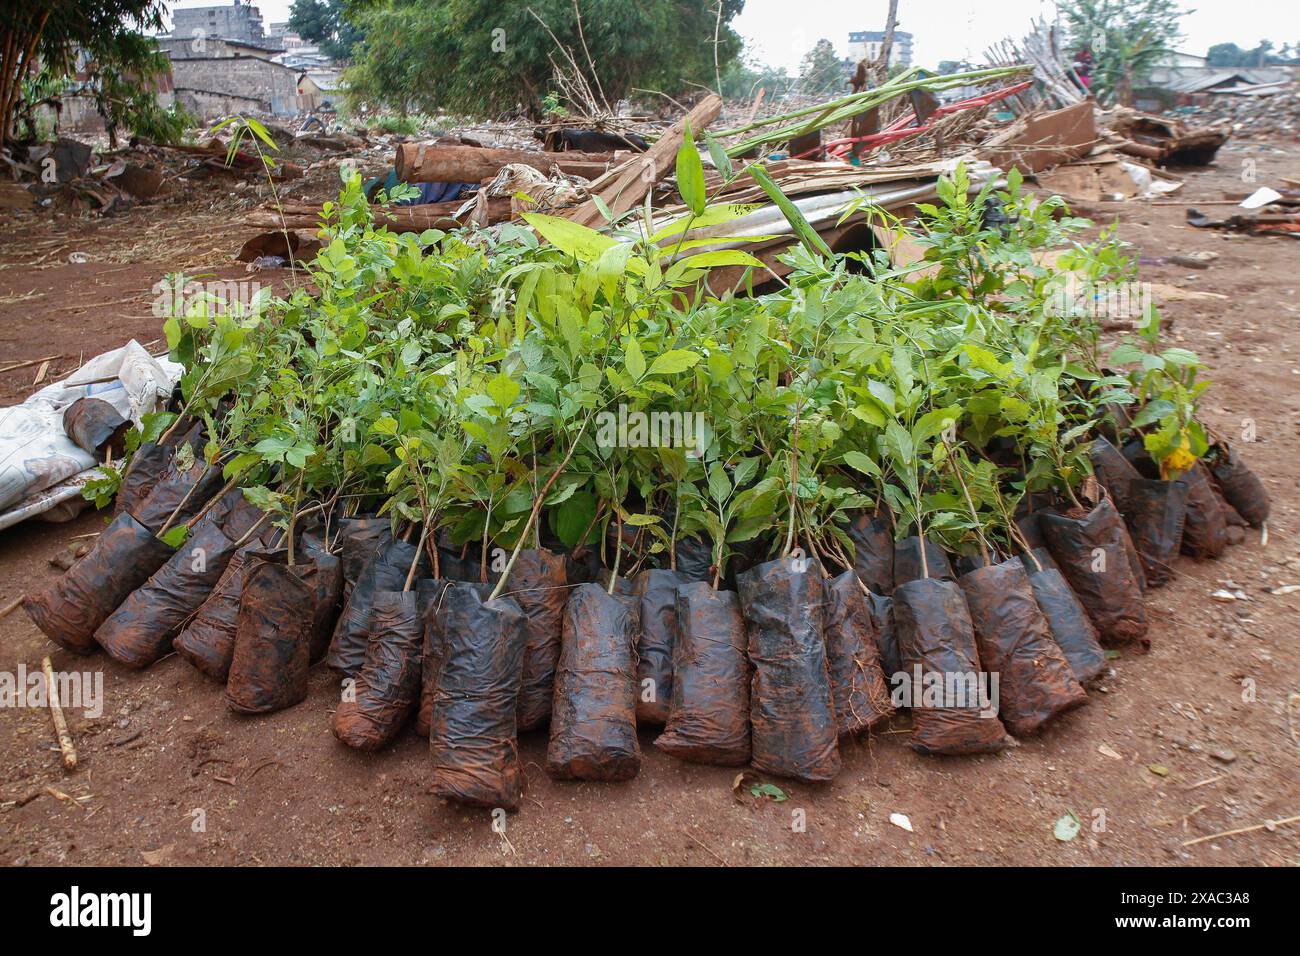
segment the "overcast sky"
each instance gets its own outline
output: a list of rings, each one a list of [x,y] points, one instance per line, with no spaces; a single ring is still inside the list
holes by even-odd
[[[847,55],[847,36],[850,31],[883,29],[888,0],[746,0],[744,12],[732,23],[759,60],[795,71],[802,55],[820,38],[830,39],[840,55]],[[899,0],[899,28],[914,34],[914,62],[932,67],[942,60],[980,60],[985,47],[1009,34],[1022,35],[1032,19],[1043,14],[1051,18],[1056,5],[1050,0]],[[1179,47],[1187,52],[1204,54],[1212,43],[1233,42],[1247,49],[1265,37],[1280,46],[1285,42],[1300,44],[1300,0],[1182,0],[1182,7],[1195,9],[1181,20],[1184,38]],[[257,4],[266,23],[286,20],[291,0],[262,0]],[[182,0],[173,7],[205,6],[204,0]],[[515,4],[526,0],[501,0]]]

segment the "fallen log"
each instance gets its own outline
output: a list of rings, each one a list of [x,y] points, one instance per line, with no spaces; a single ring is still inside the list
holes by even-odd
[[[557,164],[564,173],[593,179],[605,173],[616,161],[616,153],[589,153],[575,152],[551,153],[512,149],[479,148],[466,146],[424,143],[398,145],[395,163],[398,178],[407,183],[432,182],[477,182],[495,175],[503,166],[513,163],[525,164],[548,174]]]

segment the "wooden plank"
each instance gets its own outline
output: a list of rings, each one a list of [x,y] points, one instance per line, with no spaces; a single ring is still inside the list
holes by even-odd
[[[637,155],[591,184],[592,195],[599,195],[616,217],[639,204],[652,187],[674,165],[677,152],[685,137],[686,121],[695,135],[719,117],[722,107],[722,99],[714,94],[704,99],[684,118],[667,130],[645,153]],[[594,201],[583,203],[566,217],[582,225],[595,227],[604,223],[604,217]]]

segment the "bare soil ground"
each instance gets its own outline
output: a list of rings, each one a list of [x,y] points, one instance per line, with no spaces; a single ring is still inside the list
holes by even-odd
[[[1175,582],[1149,594],[1153,647],[1148,655],[1125,652],[1092,692],[1090,703],[1001,756],[926,758],[908,749],[905,717],[891,731],[846,747],[843,773],[829,786],[781,784],[790,799],[780,803],[732,794],[733,770],[683,765],[656,752],[643,732],[644,765],[638,778],[623,784],[557,783],[543,773],[545,733],[520,740],[529,783],[523,807],[498,834],[488,814],[443,804],[428,793],[427,745],[411,734],[378,755],[351,753],[329,733],[336,686],[323,667],[314,672],[309,700],[285,712],[251,720],[228,711],[221,690],[174,655],[142,673],[125,670],[103,657],[77,658],[48,643],[19,609],[0,620],[0,671],[32,670],[49,653],[57,669],[102,671],[105,699],[102,717],[69,714],[82,765],[65,774],[45,709],[9,708],[0,713],[0,863],[22,864],[697,864],[1300,865],[1300,825],[1183,845],[1197,837],[1300,814],[1300,595],[1269,592],[1300,581],[1300,507],[1296,471],[1300,441],[1300,248],[1293,239],[1227,236],[1186,226],[1185,206],[1241,189],[1242,160],[1255,159],[1260,184],[1300,173],[1300,146],[1233,141],[1212,168],[1189,172],[1177,205],[1114,204],[1086,210],[1100,222],[1114,220],[1144,260],[1207,249],[1221,254],[1207,270],[1144,264],[1144,280],[1222,295],[1224,299],[1164,303],[1177,343],[1200,352],[1216,381],[1205,402],[1207,420],[1230,436],[1254,419],[1258,440],[1244,449],[1274,498],[1266,546],[1254,530],[1219,562],[1180,562]],[[133,336],[143,343],[160,338],[160,322],[148,310],[153,282],[179,267],[237,279],[245,274],[229,257],[245,235],[219,212],[188,209],[136,209],[122,222],[36,219],[8,221],[0,241],[0,365],[56,354],[49,379]],[[29,523],[0,533],[0,607],[60,574],[47,562],[74,539],[101,529],[103,517],[89,513],[65,525]],[[34,367],[0,376],[0,403],[29,393]],[[1080,816],[1085,830],[1069,844],[1053,839],[1053,824],[1069,810]],[[1249,599],[1222,605],[1208,595],[1222,586],[1241,587]],[[890,824],[891,812],[909,816],[914,833]]]

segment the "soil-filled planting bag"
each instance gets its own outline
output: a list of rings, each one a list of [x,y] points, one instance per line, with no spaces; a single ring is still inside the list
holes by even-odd
[[[1196,559],[1201,560],[1219,557],[1228,547],[1227,518],[1218,494],[1214,488],[1207,468],[1200,461],[1181,478],[1187,485],[1186,509],[1180,550]]]
[[[370,618],[375,594],[384,591],[401,591],[417,554],[416,544],[399,540],[386,543],[369,561],[359,575],[338,619],[326,659],[329,667],[346,677],[355,677],[363,665],[368,642]],[[416,577],[426,574],[427,555],[420,554]]]
[[[1118,448],[1104,437],[1097,437],[1088,450],[1096,479],[1107,491],[1122,514],[1127,508],[1129,486],[1130,482],[1141,478],[1140,472]]]
[[[145,584],[133,592],[96,631],[95,639],[113,659],[129,667],[140,668],[148,666],[172,651],[173,640],[187,620],[207,599],[224,572],[236,548],[216,522],[205,519],[195,527],[193,534]]]
[[[1225,500],[1253,527],[1259,527],[1267,520],[1271,506],[1269,496],[1261,481],[1249,467],[1233,447],[1222,444],[1218,444],[1212,459],[1211,471]]]
[[[867,598],[879,653],[880,663],[887,685],[892,686],[892,678],[903,669],[898,644],[892,598],[871,593]]]
[[[141,444],[131,456],[127,469],[115,498],[114,517],[125,511],[134,513],[137,506],[142,503],[157,482],[168,469],[176,449],[182,441],[189,442],[198,454],[202,446],[201,437],[202,425],[184,425],[176,428],[164,442],[148,442]]]
[[[195,459],[188,469],[182,469],[174,457],[162,475],[132,513],[144,525],[157,531],[171,518],[173,526],[187,521],[200,512],[208,501],[224,484],[223,463],[219,461],[209,466],[198,454]]]
[[[973,628],[963,591],[956,583],[926,577],[898,586],[892,599],[902,661],[910,679],[913,723],[911,746],[919,752],[930,754],[965,754],[995,752],[1007,746],[1006,729],[994,713],[992,700],[980,700],[991,685],[980,686],[983,679]]]
[[[805,561],[785,558],[764,563],[738,577],[739,596],[748,634],[748,652],[754,670],[751,687],[752,763],[756,769],[806,781],[830,781],[840,770],[836,722],[823,631],[827,603],[821,575]]]
[[[690,582],[678,588],[677,611],[679,639],[674,658],[674,674],[670,713],[664,732],[654,742],[655,747],[681,760],[724,766],[742,766],[749,763],[751,754],[750,721],[750,670],[745,629],[736,593],[714,590],[706,582]]]
[[[569,594],[565,556],[545,550],[520,551],[506,588],[526,617],[525,629],[527,637],[517,718],[519,731],[528,730],[544,725],[550,718],[556,665],[560,655],[563,611]]]
[[[1140,559],[1146,582],[1149,587],[1162,587],[1173,576],[1173,563],[1180,550],[1187,501],[1188,487],[1184,481],[1167,481],[1147,479],[1137,479],[1130,482],[1128,490],[1128,503],[1123,515]]]
[[[337,619],[343,585],[342,566],[339,557],[323,550],[305,549],[305,556],[315,567],[314,583],[316,590],[316,600],[312,624],[312,637],[310,647],[310,663],[314,664],[323,659],[328,651]]]
[[[1109,498],[1104,496],[1092,510],[1081,516],[1048,512],[1042,514],[1040,519],[1049,548],[1063,576],[1092,620],[1102,641],[1112,643],[1140,642],[1145,640],[1148,624],[1141,590],[1129,561],[1123,538],[1123,523]]]
[[[417,582],[417,603],[422,625],[420,698],[413,726],[415,733],[427,740],[429,736],[432,710],[443,659],[445,642],[439,616],[444,614],[444,595],[452,583],[446,579],[425,578]]]
[[[233,541],[244,542],[250,532],[254,532],[258,538],[266,538],[274,529],[270,517],[244,498],[242,491],[236,489],[229,494],[234,499],[220,522],[227,537]]]
[[[576,558],[572,552],[565,552],[566,572],[566,578],[569,584],[586,583],[591,583],[596,581],[602,567],[597,549],[588,546]],[[477,572],[473,579],[477,580]]]
[[[1024,567],[1017,558],[970,572],[958,581],[965,593],[983,670],[998,677],[998,715],[1011,734],[1022,737],[1036,732],[1051,718],[1085,703],[1088,696],[1074,676],[1068,660],[1054,640],[1049,623],[1038,604]]]
[[[127,471],[117,492],[114,504],[114,515],[134,511],[144,500],[167,469],[173,453],[173,446],[148,442],[139,446],[131,457]]]
[[[307,696],[313,618],[317,602],[314,564],[302,561],[288,567],[285,551],[252,553],[244,579],[233,653],[226,688],[226,702],[233,711],[251,714],[272,712],[296,705]]]
[[[1095,678],[1105,669],[1104,653],[1099,643],[1096,629],[1087,613],[1055,564],[1038,566],[1026,558],[1022,558],[1035,599],[1050,627],[1053,639],[1065,656],[1077,681],[1082,684]]]
[[[1046,542],[1042,530],[1040,520],[1041,512],[1035,511],[1015,517],[1015,524],[1028,543],[1030,548],[1036,550],[1046,548]]]
[[[251,556],[264,546],[264,542],[255,538],[239,548],[230,559],[221,577],[198,610],[173,641],[173,648],[201,672],[223,684],[227,680],[232,659],[240,605],[246,573]]]
[[[387,517],[353,517],[342,519],[339,524],[339,530],[335,540],[335,548],[341,559],[343,580],[343,601],[347,600],[366,566],[391,540],[391,520]]]
[[[1119,524],[1119,533],[1130,568],[1131,574],[1140,592],[1145,593],[1148,587],[1148,583],[1142,561],[1133,540],[1128,526],[1121,517]]]
[[[94,633],[122,602],[138,588],[174,554],[174,550],[128,513],[124,512],[113,520],[99,536],[93,549],[73,565],[67,573],[41,595],[23,597],[23,607],[37,627],[58,644],[76,653],[88,654],[98,646],[93,637]]]
[[[556,779],[615,781],[631,779],[640,771],[641,755],[636,730],[636,654],[639,600],[633,595],[610,595],[598,585],[588,583],[574,588],[563,611],[563,645],[555,676],[555,687],[545,771]]]
[[[454,585],[443,596],[444,655],[431,715],[430,744],[433,767],[433,791],[436,795],[472,805],[513,810],[518,808],[523,783],[517,745],[516,714],[526,636],[524,616],[514,599],[503,597],[489,602],[490,587],[483,585]]]
[[[857,574],[853,571],[847,571],[826,583],[827,608],[825,614],[824,635],[838,735],[852,734],[875,726],[888,719],[895,712],[890,702],[888,686],[881,668],[874,623]]]
[[[910,536],[897,542],[895,546],[894,567],[894,587],[925,576],[921,560],[920,537]],[[948,557],[940,545],[932,541],[926,540],[925,551],[929,577],[946,580],[952,580],[954,576]]]
[[[711,569],[713,561],[712,549],[708,543],[696,538],[684,538],[677,541],[675,547],[675,560],[676,570],[690,581],[702,582],[711,580]]]
[[[881,517],[859,514],[846,530],[854,546],[854,569],[862,583],[874,594],[887,595],[892,592],[894,585],[894,571],[895,549],[892,530],[887,520]]]
[[[640,572],[633,581],[633,591],[639,602],[639,633],[636,647],[637,675],[636,721],[639,726],[664,725],[667,721],[671,706],[673,679],[673,657],[679,637],[677,614],[677,593],[680,585],[687,583],[688,578],[671,570],[649,569]]]
[[[424,637],[417,590],[383,591],[375,595],[370,626],[370,638],[364,662],[350,699],[341,700],[335,712],[332,729],[335,737],[349,746],[364,751],[376,751],[394,740],[418,707],[421,689],[421,662]]]

